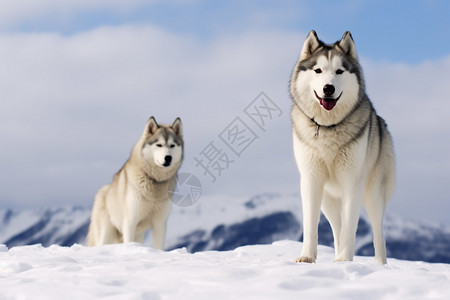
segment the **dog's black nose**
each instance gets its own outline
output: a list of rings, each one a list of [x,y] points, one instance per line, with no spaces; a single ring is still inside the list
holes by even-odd
[[[335,87],[332,85],[328,84],[324,86],[323,91],[325,95],[329,97],[333,95],[335,91]]]
[[[163,166],[166,167],[170,166],[171,165],[172,157],[173,156],[167,155],[164,158],[164,162]]]

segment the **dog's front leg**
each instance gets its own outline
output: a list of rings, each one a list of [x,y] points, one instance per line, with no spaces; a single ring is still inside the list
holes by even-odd
[[[122,229],[122,233],[123,243],[126,243],[135,242],[136,226],[135,220],[132,217],[126,216],[123,222]]]
[[[139,206],[138,204],[141,200],[140,196],[138,195],[130,189],[129,189],[125,195],[125,209],[122,221],[122,239],[123,243],[136,242],[136,234],[137,224],[139,223],[138,216]]]
[[[160,207],[159,213],[154,215],[153,217],[152,228],[152,232],[154,248],[157,249],[162,250],[164,249],[164,245],[166,233],[166,227],[167,220],[170,210],[171,204],[170,200],[167,200],[164,205]]]
[[[317,257],[318,231],[318,225],[320,217],[320,213],[323,190],[323,182],[319,182],[312,178],[305,177],[301,179],[301,192],[303,212],[303,247],[301,252],[301,256],[295,262],[301,262],[312,263],[316,261]]]
[[[163,220],[159,222],[155,222],[152,233],[153,237],[154,248],[159,250],[163,250],[164,248],[164,244],[166,232],[166,224],[165,220]]]

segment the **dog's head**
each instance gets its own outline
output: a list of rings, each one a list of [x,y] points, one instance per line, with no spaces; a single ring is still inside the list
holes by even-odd
[[[354,42],[351,35],[348,31],[344,34],[341,40],[331,45],[325,43],[319,40],[315,31],[311,31],[304,42],[299,59],[293,72],[290,85],[291,94],[294,101],[309,117],[314,119],[324,125],[331,125],[340,121],[354,106],[360,97],[360,92],[364,90],[364,84],[357,56]]]
[[[170,125],[161,125],[157,123],[154,117],[151,117],[145,127],[143,135],[145,140],[143,145],[142,154],[146,162],[151,162],[158,167],[165,168],[173,167],[178,168],[181,163],[183,155],[183,145],[182,126],[180,118],[178,118]]]

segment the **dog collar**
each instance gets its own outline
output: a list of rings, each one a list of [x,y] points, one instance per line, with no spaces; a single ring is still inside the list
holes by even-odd
[[[316,126],[316,131],[314,135],[317,139],[319,135],[319,131],[320,127],[324,127],[328,129],[334,128],[334,127],[339,124],[328,125],[330,126],[328,126],[322,125],[318,123],[313,119],[315,118],[310,118],[310,119]]]
[[[294,100],[294,105],[307,117],[316,125],[316,131],[314,135],[314,136],[316,139],[319,135],[319,131],[320,127],[323,127],[329,129],[333,128],[342,122],[342,121],[339,123],[331,125],[328,126],[317,123],[314,119],[314,117],[312,118],[307,115]]]

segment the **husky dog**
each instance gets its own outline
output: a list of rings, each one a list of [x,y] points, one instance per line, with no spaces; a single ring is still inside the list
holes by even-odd
[[[145,234],[148,229],[152,228],[154,248],[163,250],[166,228],[166,221],[169,214],[171,203],[170,195],[175,189],[177,172],[183,160],[183,143],[181,119],[177,118],[172,125],[158,125],[152,116],[147,123],[141,137],[133,148],[129,159],[115,175],[111,184],[103,186],[96,195],[93,207],[87,242],[89,246],[94,246],[113,243],[144,242]]]
[[[372,225],[375,259],[382,264],[386,264],[386,250],[382,226],[385,207],[393,191],[395,183],[395,164],[392,140],[384,120],[377,115],[365,91],[365,86],[354,43],[350,32],[345,32],[341,40],[331,45],[326,44],[319,40],[315,31],[311,31],[305,41],[298,61],[293,71],[290,83],[290,91],[293,101],[292,116],[294,154],[301,177],[300,185],[303,211],[303,249],[297,262],[315,262],[317,257],[318,225],[321,209],[329,221],[332,228],[335,248],[335,261],[352,261],[354,253],[356,232],[361,205],[364,204]]]

